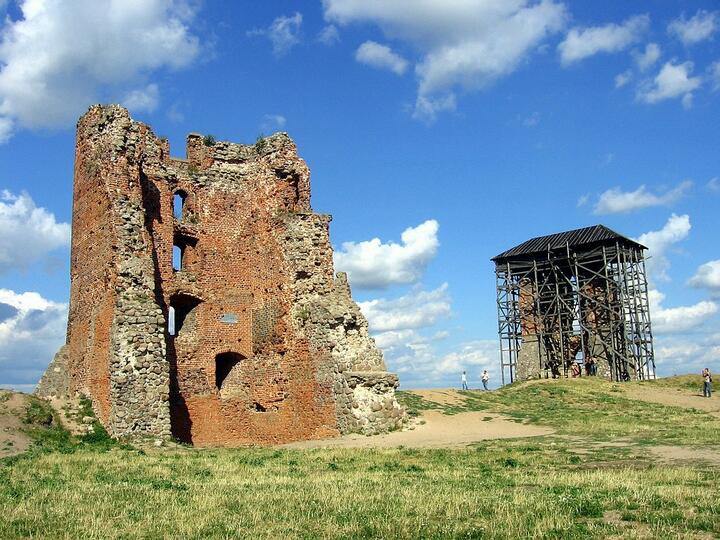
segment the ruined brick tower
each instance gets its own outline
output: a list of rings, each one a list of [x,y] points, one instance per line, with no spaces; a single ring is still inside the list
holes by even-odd
[[[196,444],[278,443],[350,432],[377,433],[402,426],[405,414],[394,398],[397,376],[386,372],[382,355],[368,334],[367,322],[353,301],[345,274],[334,275],[328,228],[331,216],[312,213],[310,201],[309,171],[289,136],[281,132],[250,145],[219,142],[192,133],[187,139],[187,159],[170,158],[168,141],[156,137],[149,126],[133,121],[124,107],[94,105],[78,122],[75,163],[70,305],[67,340],[38,386],[39,395],[82,394],[90,396],[98,416],[113,436],[171,436]]]
[[[655,378],[655,366],[644,252],[646,247],[602,225],[578,229],[532,238],[494,257],[496,280],[502,382],[547,377],[595,375],[618,381]]]

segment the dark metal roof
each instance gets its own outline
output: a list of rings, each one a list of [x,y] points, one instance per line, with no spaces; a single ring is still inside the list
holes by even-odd
[[[495,262],[514,259],[523,259],[533,255],[566,248],[567,245],[571,248],[593,244],[614,243],[618,241],[622,244],[638,247],[642,249],[648,248],[614,231],[603,225],[595,225],[589,227],[533,238],[518,245],[492,258]]]

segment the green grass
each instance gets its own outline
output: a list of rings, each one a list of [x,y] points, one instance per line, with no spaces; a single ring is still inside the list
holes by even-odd
[[[114,448],[132,449],[131,445],[125,444],[110,437],[106,430],[95,417],[90,400],[82,398],[78,415],[80,419],[85,416],[92,417],[93,432],[78,436],[74,436],[62,426],[59,416],[52,408],[48,402],[33,396],[28,396],[26,406],[21,418],[24,425],[23,431],[32,438],[33,443],[28,452],[5,459],[3,464],[8,465],[20,460],[31,460],[40,455],[50,453],[68,454],[85,449],[97,452],[104,452]]]
[[[702,395],[702,385],[703,385],[701,375],[683,375],[675,376],[640,382],[631,383],[640,387],[649,387],[682,390],[689,390],[691,394],[695,394]]]
[[[104,453],[83,449],[70,454],[44,453],[0,469],[0,537],[164,538],[251,537],[416,538],[599,538],[630,533],[639,524],[649,527],[652,538],[676,538],[694,531],[720,535],[717,471],[700,467],[654,467],[651,462],[624,452],[619,457],[600,451],[580,457],[545,440],[531,445],[517,441],[488,443],[469,450],[346,450],[283,451],[262,449],[198,451],[141,454],[117,448]],[[622,513],[624,522],[618,524],[604,518],[611,512]],[[615,459],[611,467],[601,465],[609,459]]]
[[[41,400],[33,398],[30,398],[25,410],[22,420],[24,424],[45,427],[52,425],[54,418],[54,413],[51,407],[45,402]]]
[[[70,437],[60,448],[41,439],[32,452],[0,463],[0,538],[450,538],[687,538],[720,536],[719,468],[704,463],[662,465],[653,460],[646,443],[612,447],[595,444],[619,435],[635,442],[646,442],[652,432],[658,445],[678,440],[689,445],[707,444],[710,437],[679,425],[660,431],[661,421],[687,422],[715,433],[717,420],[706,414],[627,400],[610,385],[578,380],[513,386],[493,393],[468,392],[464,409],[511,413],[520,419],[554,426],[557,435],[525,439],[485,441],[467,449],[342,449],[308,450],[182,448],[140,451],[115,443],[104,445]],[[433,408],[456,414],[460,408],[435,405],[405,392],[400,397],[416,411]],[[650,421],[650,430],[634,425]],[[579,410],[586,418],[576,419]]]
[[[400,399],[414,411],[433,408],[452,414],[468,411],[489,411],[500,412],[518,420],[553,427],[559,434],[583,437],[598,441],[612,441],[620,438],[629,442],[644,444],[697,445],[714,445],[720,443],[720,420],[702,411],[639,401],[624,397],[622,390],[625,386],[653,387],[686,391],[690,396],[697,387],[699,378],[684,376],[645,382],[611,383],[595,378],[547,380],[513,384],[495,392],[471,391],[459,393],[466,399],[463,405],[440,405],[422,400],[418,395],[400,392]]]

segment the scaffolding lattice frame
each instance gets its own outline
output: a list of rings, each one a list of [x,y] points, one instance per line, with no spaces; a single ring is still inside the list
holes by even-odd
[[[568,243],[560,250],[549,245],[546,252],[495,260],[499,341],[502,385],[516,380],[519,353],[529,340],[537,342],[537,364],[534,372],[545,377],[567,376],[574,362],[580,364],[582,374],[588,358],[593,358],[597,365],[607,366],[607,374],[612,381],[655,379],[654,354],[643,246],[633,242],[616,241],[573,246]]]

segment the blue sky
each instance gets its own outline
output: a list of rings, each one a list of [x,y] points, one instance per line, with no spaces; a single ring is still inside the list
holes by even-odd
[[[312,170],[313,209],[335,216],[330,228],[338,267],[349,271],[353,289],[385,354],[388,367],[398,372],[405,387],[457,385],[461,368],[468,370],[472,384],[486,366],[498,383],[494,274],[490,257],[530,237],[600,223],[649,245],[657,360],[660,374],[692,372],[705,365],[720,371],[720,243],[717,236],[720,205],[720,13],[716,2],[660,1],[606,3],[516,0],[327,0],[314,2],[102,1],[0,1],[4,16],[0,51],[0,384],[30,389],[63,340],[69,288],[69,236],[75,120],[93,102],[120,102],[170,141],[173,155],[182,155],[187,132],[211,133],[218,139],[247,142],[277,130],[289,131]]]

